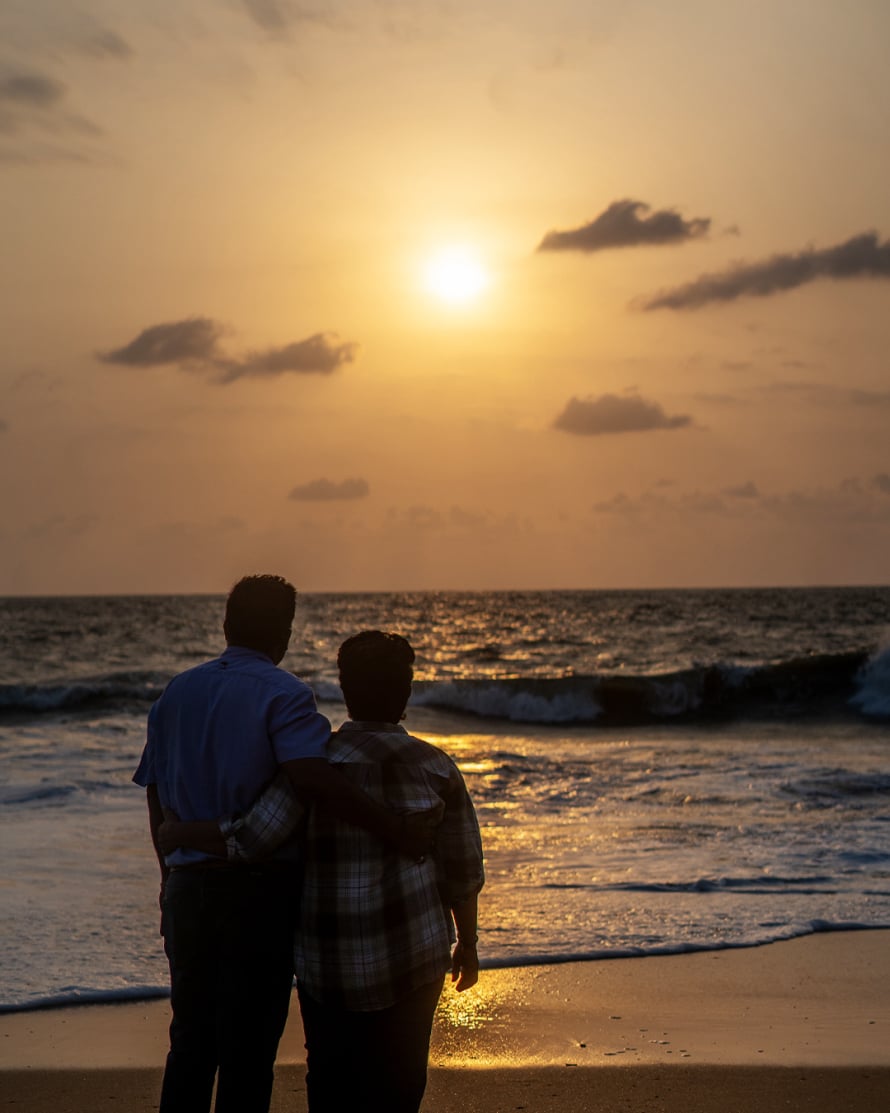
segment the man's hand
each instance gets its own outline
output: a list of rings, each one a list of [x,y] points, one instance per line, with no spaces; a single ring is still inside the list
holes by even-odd
[[[157,829],[156,838],[157,844],[163,854],[168,855],[180,848],[194,849],[215,857],[226,859],[228,850],[218,825],[215,821],[182,821],[176,812],[169,808],[163,808],[164,819]]]
[[[180,833],[177,826],[181,823],[180,817],[172,808],[163,807],[163,821],[157,829],[157,844],[160,850],[165,856],[171,854],[182,845]]]
[[[479,973],[479,961],[475,942],[471,943],[465,943],[459,939],[452,954],[452,967],[451,980],[456,983],[456,992],[462,992],[477,984]]]

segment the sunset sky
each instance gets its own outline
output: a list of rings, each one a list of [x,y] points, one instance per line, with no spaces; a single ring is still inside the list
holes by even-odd
[[[0,313],[0,594],[224,591],[243,572],[279,571],[305,590],[719,586],[890,583],[890,5],[884,0],[509,0],[5,0],[0,8]]]

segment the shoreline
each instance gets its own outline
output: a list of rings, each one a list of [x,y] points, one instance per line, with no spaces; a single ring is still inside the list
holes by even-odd
[[[426,1113],[460,1107],[481,1113],[525,1107],[536,1110],[627,1110],[628,1104],[663,1111],[770,1111],[800,1107],[818,1113],[873,1110],[890,1105],[890,930],[822,933],[756,947],[485,970],[477,987],[460,996],[446,989],[434,1027]],[[162,999],[9,1013],[0,1016],[0,1083],[8,1105],[19,1103],[31,1113],[83,1113],[113,1098],[135,1113],[156,1109],[170,1006]],[[299,1011],[295,1000],[279,1052],[273,1112],[305,1110],[304,1059]]]
[[[674,947],[656,947],[649,951],[638,948],[605,948],[588,952],[577,952],[564,955],[533,955],[480,960],[481,973],[574,965],[583,966],[604,962],[649,958],[667,958],[698,954],[713,954],[729,951],[758,949],[814,936],[851,933],[890,932],[890,925],[850,923],[834,925],[823,922],[818,927],[749,943],[681,944]],[[169,988],[149,987],[143,991],[133,989],[87,991],[82,997],[64,998],[39,998],[29,1002],[0,1006],[0,1023],[7,1016],[118,1006],[150,1006],[156,1002],[168,1002]]]

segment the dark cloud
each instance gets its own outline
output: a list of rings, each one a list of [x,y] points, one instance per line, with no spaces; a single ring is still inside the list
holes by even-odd
[[[218,323],[209,318],[197,317],[176,322],[160,324],[145,329],[125,347],[98,354],[102,362],[139,367],[195,363],[215,365],[220,358],[217,346],[224,329]]]
[[[34,73],[29,74],[14,74],[0,77],[0,104],[29,107],[39,109],[47,109],[61,101],[65,92],[65,86],[55,79]]]
[[[890,391],[875,391],[852,387],[842,387],[827,383],[813,380],[778,380],[760,385],[760,391],[768,395],[784,395],[796,398],[802,398],[817,404],[835,407],[839,405],[850,405],[870,410],[890,408]]]
[[[648,401],[637,395],[618,396],[611,394],[604,394],[597,398],[580,399],[572,396],[561,414],[554,420],[553,427],[569,433],[589,436],[687,427],[693,423],[688,415],[667,415],[658,403]]]
[[[287,28],[289,20],[284,6],[277,0],[243,0],[244,6],[253,21],[266,31],[272,33],[280,33]]]
[[[416,504],[405,508],[393,507],[388,507],[386,513],[387,529],[392,530],[407,530],[413,533],[423,530],[433,530],[442,528],[445,523],[443,516],[439,511],[428,505]]]
[[[291,372],[301,374],[313,373],[330,374],[342,365],[354,361],[357,345],[350,343],[341,343],[333,333],[317,333],[309,338],[283,346],[250,353],[242,360],[232,361],[224,368],[224,381],[233,381],[238,378],[272,376]]]
[[[366,480],[359,478],[346,479],[340,482],[335,482],[325,478],[321,478],[293,488],[288,495],[289,500],[302,501],[331,501],[354,500],[367,497],[370,493],[370,487]]]
[[[805,489],[790,489],[767,494],[762,492],[750,481],[740,487],[717,491],[697,490],[669,496],[648,491],[634,497],[621,493],[593,505],[594,512],[614,515],[633,520],[658,516],[676,519],[678,515],[690,514],[739,520],[757,519],[778,521],[784,526],[802,525],[821,529],[826,524],[890,526],[890,475],[879,474],[866,481],[855,478],[844,479],[832,487]]]
[[[107,363],[136,367],[174,365],[186,370],[211,371],[220,383],[229,383],[247,377],[270,377],[288,373],[307,374],[330,374],[343,364],[354,360],[358,345],[340,342],[334,334],[320,333],[286,345],[253,352],[242,358],[233,358],[220,349],[220,341],[227,331],[223,325],[207,317],[194,317],[179,321],[159,324],[145,329],[133,340],[121,348],[98,353],[98,358]]]
[[[751,500],[760,498],[760,493],[757,487],[751,480],[739,486],[726,488],[721,493],[731,498]]]
[[[879,473],[872,478],[872,486],[874,487],[883,494],[890,495],[890,474],[884,473]]]
[[[134,52],[124,38],[116,32],[111,30],[100,30],[84,43],[84,49],[89,53],[99,58],[109,58],[123,60],[130,58]]]
[[[0,149],[0,165],[13,166],[36,166],[51,163],[67,163],[75,165],[101,165],[103,161],[92,154],[52,144],[31,145],[25,149]],[[0,113],[0,134],[11,129],[6,126],[6,122]]]
[[[890,406],[890,391],[871,391],[859,389],[851,389],[849,392],[849,398],[853,404],[870,408],[877,407],[886,407]]]
[[[538,246],[537,251],[575,250],[588,253],[613,248],[680,243],[707,235],[711,219],[703,218],[685,220],[674,210],[658,210],[647,216],[640,215],[650,212],[650,207],[642,202],[629,199],[614,202],[592,222],[573,230],[548,232]]]
[[[89,141],[101,136],[103,131],[89,119],[67,108],[67,89],[63,83],[42,73],[0,71],[0,164],[25,166],[59,162],[87,164],[102,160],[99,148],[90,148]]]
[[[68,538],[82,536],[96,527],[101,520],[95,515],[84,513],[77,515],[69,515],[57,514],[30,525],[24,532],[25,537],[37,540],[45,544],[57,544]]]
[[[7,422],[0,418],[0,434],[7,432],[9,427]]]
[[[327,24],[331,22],[332,13],[325,4],[308,5],[303,3],[294,3],[290,0],[242,0],[243,5],[252,21],[271,36],[284,36],[292,26],[301,23],[318,23]]]
[[[880,242],[876,233],[869,231],[830,248],[805,250],[794,254],[777,254],[765,260],[749,264],[739,263],[722,272],[702,275],[693,282],[658,293],[643,304],[644,310],[697,308],[710,303],[731,301],[744,296],[765,297],[802,286],[818,279],[890,278],[890,240]]]

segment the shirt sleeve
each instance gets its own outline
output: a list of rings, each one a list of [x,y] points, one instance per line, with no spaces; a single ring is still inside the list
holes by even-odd
[[[325,748],[331,734],[331,725],[328,719],[318,711],[312,688],[293,677],[294,682],[275,696],[270,705],[268,722],[269,734],[277,762],[281,764],[294,759],[325,757]]]
[[[156,704],[153,704],[148,714],[146,743],[138,767],[132,778],[135,784],[145,787],[157,783],[157,776],[155,768],[155,758],[156,744],[155,740]]]
[[[450,906],[461,903],[477,893],[484,885],[484,869],[481,836],[476,813],[462,776],[454,765],[445,805],[445,815],[436,835],[435,855],[439,876],[439,884],[443,897]]]
[[[281,845],[305,822],[305,807],[299,799],[286,773],[280,772],[264,791],[244,813],[237,813],[220,820],[219,826],[226,843],[228,860],[233,861],[252,861],[267,857]]]

